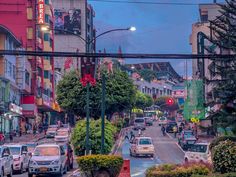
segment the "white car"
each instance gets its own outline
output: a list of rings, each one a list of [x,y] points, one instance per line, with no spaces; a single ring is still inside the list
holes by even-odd
[[[43,145],[38,145],[35,149],[30,160],[29,165],[28,177],[32,177],[34,175],[47,175],[54,176],[56,175],[61,177],[65,173],[67,172],[68,167],[67,167],[65,151],[62,145],[52,144],[41,144]]]
[[[192,145],[185,154],[185,158],[184,156],[185,162],[201,162],[208,163],[212,164],[211,155],[211,153],[209,149],[209,143],[197,143],[193,145]]]
[[[54,127],[50,127],[52,128],[48,128],[46,132],[46,137],[49,138],[54,138],[56,134],[58,128]]]
[[[70,138],[69,135],[69,131],[67,129],[63,128],[62,128],[57,131],[55,136],[54,139],[55,142],[68,142]]]
[[[28,167],[30,156],[28,152],[27,147],[26,145],[14,144],[10,144],[5,146],[9,147],[11,153],[13,157],[13,170],[14,172],[18,172],[22,174],[24,171],[28,171]]]
[[[159,126],[164,125],[166,125],[168,121],[166,117],[160,117],[158,121]]]
[[[152,139],[151,137],[138,137],[134,139],[131,143],[130,152],[130,156],[137,156],[142,155],[149,156],[153,157],[155,153],[155,151]]]
[[[12,177],[13,171],[13,158],[8,147],[4,146],[0,146],[0,170],[1,168],[0,172],[0,176],[3,177],[3,176]]]
[[[145,120],[144,118],[135,118],[134,123],[134,130],[140,130],[138,129],[145,130],[146,129],[146,125]]]

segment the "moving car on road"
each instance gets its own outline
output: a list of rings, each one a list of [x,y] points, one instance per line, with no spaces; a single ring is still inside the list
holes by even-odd
[[[160,117],[158,121],[159,126],[164,125],[166,125],[168,120],[167,119],[166,117]]]
[[[196,139],[197,140],[192,130],[184,130],[183,132],[182,130],[180,137],[179,135],[178,143],[184,151],[185,150],[186,150],[196,143]]]
[[[30,160],[29,164],[29,168],[28,177],[32,177],[34,175],[50,175],[52,176],[56,175],[61,177],[65,173],[67,172],[66,156],[65,153],[63,146],[54,144],[41,144],[43,145],[38,145],[35,149],[33,154]]]
[[[10,149],[8,147],[4,146],[0,146],[0,170],[1,168],[0,172],[0,176],[3,177],[3,176],[12,177],[13,169],[13,158],[10,152]]]
[[[177,128],[178,127],[176,122],[172,121],[170,122],[168,122],[166,126],[166,131],[167,133],[171,133],[175,132],[173,131],[175,126]]]
[[[68,142],[70,138],[69,137],[69,131],[67,129],[61,128],[63,129],[60,129],[57,131],[55,136],[54,139],[55,142]]]
[[[145,130],[146,129],[145,120],[143,117],[141,118],[136,118],[134,121],[134,130],[139,130],[137,129]]]
[[[19,172],[21,175],[24,171],[28,171],[28,167],[30,156],[28,152],[27,147],[26,145],[14,144],[10,144],[5,146],[9,147],[11,153],[13,157],[13,168],[14,172]]]
[[[145,121],[145,124],[148,126],[152,126],[153,125],[153,121],[152,117],[144,117]]]
[[[54,138],[56,134],[58,128],[54,127],[49,127],[46,132],[46,137],[49,138]]]
[[[145,156],[149,156],[153,157],[155,153],[154,146],[152,140],[152,138],[150,137],[138,137],[134,139],[131,143],[130,152],[130,156],[137,156],[141,155],[140,156],[144,155]]]
[[[210,150],[209,149],[209,143],[197,143],[193,145],[192,145],[185,154],[185,158],[184,156],[185,162],[199,162],[210,163],[210,164],[212,163]]]

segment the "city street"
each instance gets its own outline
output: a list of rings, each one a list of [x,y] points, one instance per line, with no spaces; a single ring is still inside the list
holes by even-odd
[[[180,149],[176,143],[176,140],[167,135],[164,138],[161,132],[161,128],[158,126],[156,122],[155,122],[153,126],[147,127],[145,131],[143,131],[143,136],[148,136],[152,137],[155,148],[155,154],[154,158],[146,157],[148,158],[142,157],[130,157],[129,152],[130,143],[126,140],[123,142],[122,149],[122,155],[124,159],[130,159],[131,169],[131,176],[134,177],[143,177],[147,168],[152,166],[167,163],[173,163],[177,164],[185,162],[184,161],[184,152]]]

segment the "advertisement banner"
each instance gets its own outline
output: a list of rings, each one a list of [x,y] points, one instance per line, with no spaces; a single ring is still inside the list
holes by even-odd
[[[60,34],[65,34],[67,33],[62,30],[64,30],[72,32],[75,34],[81,34],[81,10],[79,9],[71,9],[67,12],[61,9],[55,9],[54,11],[55,23],[54,30],[55,28],[55,33]]]
[[[45,9],[44,0],[38,0],[38,24],[44,24],[45,20],[44,17],[45,19],[44,15],[45,17]]]

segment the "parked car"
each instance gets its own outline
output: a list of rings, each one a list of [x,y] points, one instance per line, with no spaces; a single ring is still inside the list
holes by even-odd
[[[176,127],[178,131],[178,127],[177,123],[172,121],[173,122],[168,122],[166,126],[166,132],[169,133],[173,133],[173,131],[174,133],[173,128]]]
[[[49,127],[46,132],[46,137],[49,138],[54,138],[56,134],[58,128],[54,127]]]
[[[62,128],[66,128],[71,134],[71,126],[68,124],[62,124]]]
[[[13,171],[14,173],[17,172],[21,174],[25,171],[28,171],[28,167],[30,156],[28,152],[27,146],[26,145],[16,144],[9,144],[5,146],[9,147],[11,153],[13,157]]]
[[[58,125],[49,125],[48,128],[54,128],[58,129],[59,128]]]
[[[145,124],[148,126],[152,126],[153,125],[153,121],[152,117],[144,117],[145,121]]]
[[[136,138],[132,141],[131,142],[130,152],[130,156],[137,156],[142,155],[149,156],[153,157],[155,153],[154,146],[152,140],[152,138],[150,137],[138,137]]]
[[[1,168],[0,172],[0,176],[3,177],[3,176],[12,177],[13,171],[13,157],[10,152],[10,149],[6,146],[0,146],[0,170]]]
[[[69,171],[69,169],[73,169],[73,165],[74,159],[73,154],[73,150],[70,144],[68,143],[63,143],[59,145],[62,145],[65,151],[66,157],[66,161],[68,169]]]
[[[67,129],[63,128],[61,129],[60,129],[57,131],[55,136],[54,139],[55,142],[68,142],[70,138],[69,135],[69,131]]]
[[[187,150],[189,148],[194,144],[195,144],[197,139],[196,138],[194,135],[193,131],[191,130],[185,130],[181,132],[181,134],[178,139],[178,143],[182,148],[183,150]]]
[[[192,145],[185,154],[185,158],[184,156],[185,162],[201,162],[208,163],[212,164],[211,155],[211,153],[209,147],[209,143],[197,143],[193,145]]]
[[[28,177],[32,177],[34,175],[49,175],[53,176],[56,175],[62,177],[65,172],[66,174],[67,170],[66,157],[65,152],[63,146],[55,144],[41,144],[43,145],[38,145],[35,149],[33,154],[30,160],[29,164],[29,168]]]
[[[158,121],[159,126],[164,125],[168,124],[167,123],[167,118],[165,117],[160,117]]]
[[[144,118],[136,118],[134,121],[134,130],[139,130],[137,129],[145,130],[146,129],[145,120]]]

